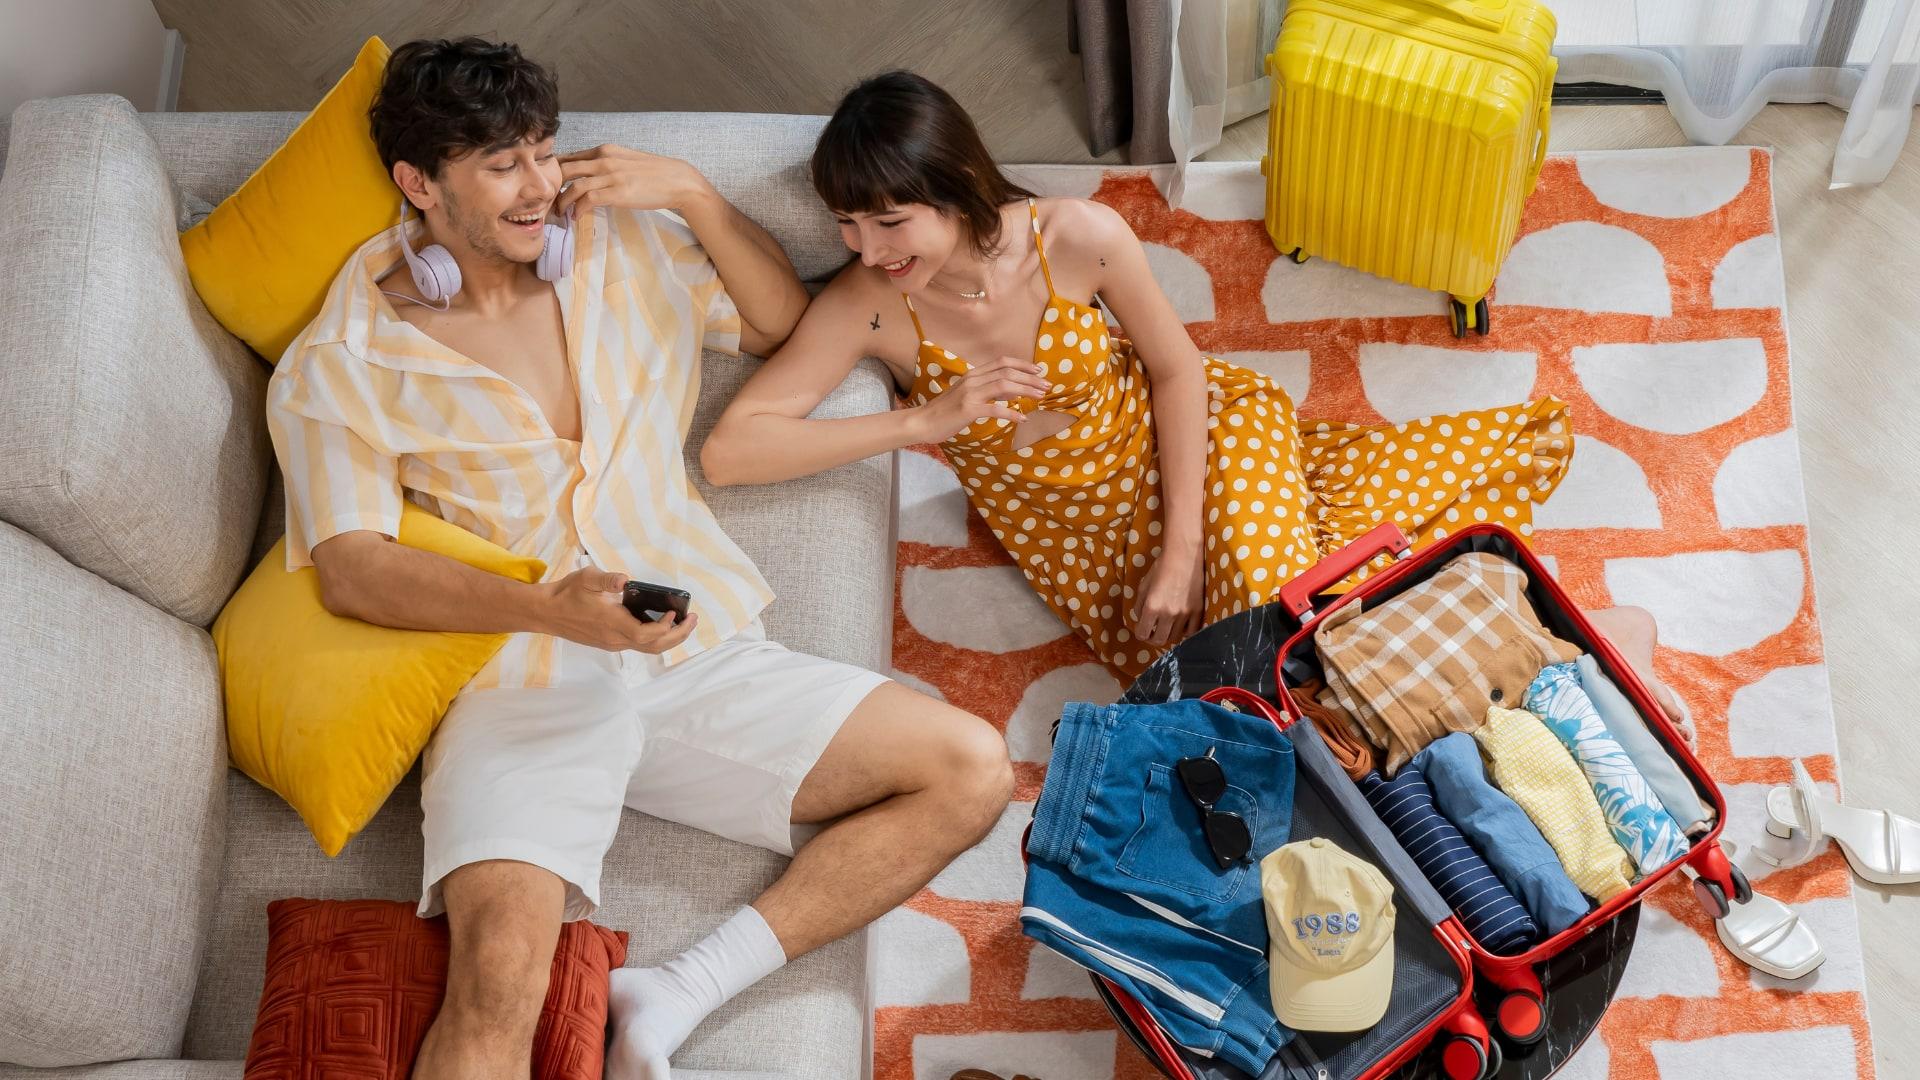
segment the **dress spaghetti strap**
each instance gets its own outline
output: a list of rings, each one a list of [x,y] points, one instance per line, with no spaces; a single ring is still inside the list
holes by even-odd
[[[924,331],[910,298],[906,293],[902,292],[901,297],[906,305],[920,341],[924,343],[931,344]]]
[[[1055,290],[1041,237],[1041,231],[1034,199],[1030,197],[1027,201],[1029,209],[1036,251],[1047,286],[1050,298],[1055,294]]]

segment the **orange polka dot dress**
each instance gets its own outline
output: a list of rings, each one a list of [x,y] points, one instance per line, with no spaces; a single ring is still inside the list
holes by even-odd
[[[1301,430],[1288,394],[1265,375],[1206,356],[1209,450],[1203,496],[1206,621],[1210,623],[1274,599],[1281,584],[1378,524],[1392,520],[1420,545],[1477,521],[1497,521],[1530,535],[1532,506],[1552,492],[1572,455],[1565,404],[1553,399],[1372,427],[1318,421]],[[970,501],[1041,598],[1119,677],[1131,682],[1161,650],[1132,636],[1126,616],[1149,568],[1161,553],[1162,505],[1149,379],[1131,343],[1112,335],[1099,307],[1074,303],[1055,292],[1032,200],[1029,219],[1050,298],[1035,332],[1034,357],[1053,386],[1045,397],[1012,402],[1022,412],[1045,410],[1072,416],[1075,423],[1028,446],[1014,448],[1014,424],[998,417],[975,422],[940,444]],[[921,340],[910,404],[925,405],[970,368],[968,362],[928,339],[909,298],[904,297]],[[1343,584],[1348,587],[1371,572],[1366,567]]]

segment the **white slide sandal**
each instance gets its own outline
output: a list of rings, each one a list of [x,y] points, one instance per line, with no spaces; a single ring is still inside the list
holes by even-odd
[[[1795,980],[1810,974],[1824,963],[1825,955],[1810,926],[1806,925],[1794,911],[1775,898],[1755,891],[1747,902],[1730,904],[1727,915],[1714,921],[1717,936],[1729,953],[1754,969],[1784,980]],[[1697,874],[1690,865],[1682,867],[1690,879],[1697,879]]]
[[[1794,782],[1768,790],[1766,830],[1773,836],[1795,842],[1789,855],[1778,858],[1762,853],[1774,865],[1794,865],[1813,856],[1827,837],[1837,841],[1853,872],[1868,882],[1884,885],[1898,885],[1920,882],[1920,822],[1886,810],[1872,811],[1847,806],[1820,794],[1800,759],[1793,760]]]

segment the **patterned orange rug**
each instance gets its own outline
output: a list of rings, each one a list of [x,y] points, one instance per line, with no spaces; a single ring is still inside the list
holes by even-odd
[[[1015,170],[1036,191],[1090,197],[1119,209],[1146,244],[1155,271],[1200,348],[1275,375],[1308,417],[1374,423],[1555,395],[1570,403],[1579,440],[1569,476],[1537,513],[1534,543],[1582,606],[1639,605],[1654,612],[1662,630],[1658,672],[1689,701],[1699,724],[1701,757],[1725,789],[1740,863],[1761,889],[1792,904],[1819,935],[1829,959],[1817,974],[1791,985],[1754,973],[1725,954],[1681,879],[1648,896],[1637,945],[1618,998],[1600,1029],[1560,1075],[1581,1080],[1706,1077],[1872,1077],[1873,1066],[1849,873],[1836,851],[1787,871],[1754,860],[1766,787],[1786,780],[1795,755],[1824,783],[1836,782],[1832,716],[1807,552],[1806,514],[1793,419],[1769,154],[1762,150],[1693,148],[1558,156],[1548,161],[1494,295],[1491,334],[1455,341],[1446,328],[1442,298],[1317,261],[1299,267],[1277,256],[1261,227],[1261,177],[1251,163],[1195,166],[1183,211],[1169,209],[1146,172],[1079,166]],[[1016,801],[992,836],[876,929],[875,1080],[944,1080],[966,1065],[1060,1080],[1140,1080],[1157,1074],[1115,1031],[1081,971],[1018,934],[1019,837],[1045,776],[1049,726],[1067,700],[1113,701],[1123,689],[1038,601],[974,515],[932,446],[903,455],[895,662],[899,678],[986,718],[1006,732],[1019,777]]]

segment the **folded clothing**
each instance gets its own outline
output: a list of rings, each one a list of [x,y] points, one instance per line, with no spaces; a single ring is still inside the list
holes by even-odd
[[[1556,853],[1522,808],[1488,780],[1477,744],[1469,734],[1453,733],[1434,741],[1413,758],[1410,767],[1419,769],[1432,790],[1434,802],[1440,813],[1458,829],[1550,937],[1577,923],[1592,907],[1565,871]]]
[[[1607,729],[1619,743],[1684,833],[1692,834],[1712,826],[1714,815],[1668,751],[1659,743],[1638,711],[1624,694],[1601,670],[1592,656],[1583,654],[1576,662],[1580,684]]]
[[[1589,782],[1613,837],[1644,875],[1686,855],[1690,843],[1622,747],[1605,726],[1581,686],[1575,662],[1551,665],[1540,672],[1527,691],[1526,706],[1565,747]]]
[[[1270,1004],[1268,938],[1258,861],[1290,840],[1294,781],[1293,746],[1271,722],[1193,699],[1152,705],[1069,704],[1063,713],[1027,846],[1029,857],[1021,917],[1023,932],[1071,960],[1117,983],[1142,1004],[1174,1042],[1258,1077],[1292,1033],[1279,1023]],[[1175,771],[1182,758],[1207,756],[1211,750],[1228,783],[1214,810],[1240,815],[1253,839],[1250,859],[1221,869],[1206,842],[1202,814]]]
[[[1431,788],[1418,765],[1409,762],[1390,781],[1375,771],[1359,782],[1360,790],[1448,905],[1458,914],[1467,931],[1484,947],[1498,956],[1521,953],[1539,939],[1539,926],[1453,824],[1436,807]]]
[[[1483,723],[1471,733],[1481,749],[1492,781],[1519,805],[1553,849],[1568,876],[1582,892],[1603,903],[1631,886],[1635,869],[1627,853],[1615,841],[1588,780],[1563,744],[1530,712],[1493,706],[1488,709]]]
[[[1321,700],[1328,691],[1320,680],[1306,680],[1291,689],[1290,694],[1299,709],[1316,727],[1334,758],[1350,778],[1357,782],[1378,768],[1378,755],[1352,718],[1337,707]]]
[[[1489,553],[1471,552],[1452,559],[1435,575],[1369,610],[1351,603],[1327,615],[1315,632],[1315,644],[1334,703],[1354,717],[1371,742],[1384,752],[1383,772],[1390,777],[1425,745],[1452,731],[1469,731],[1478,726],[1488,705],[1519,706],[1532,679],[1547,665],[1574,659],[1580,650],[1552,636],[1541,624],[1526,594],[1526,573],[1511,562]]]

